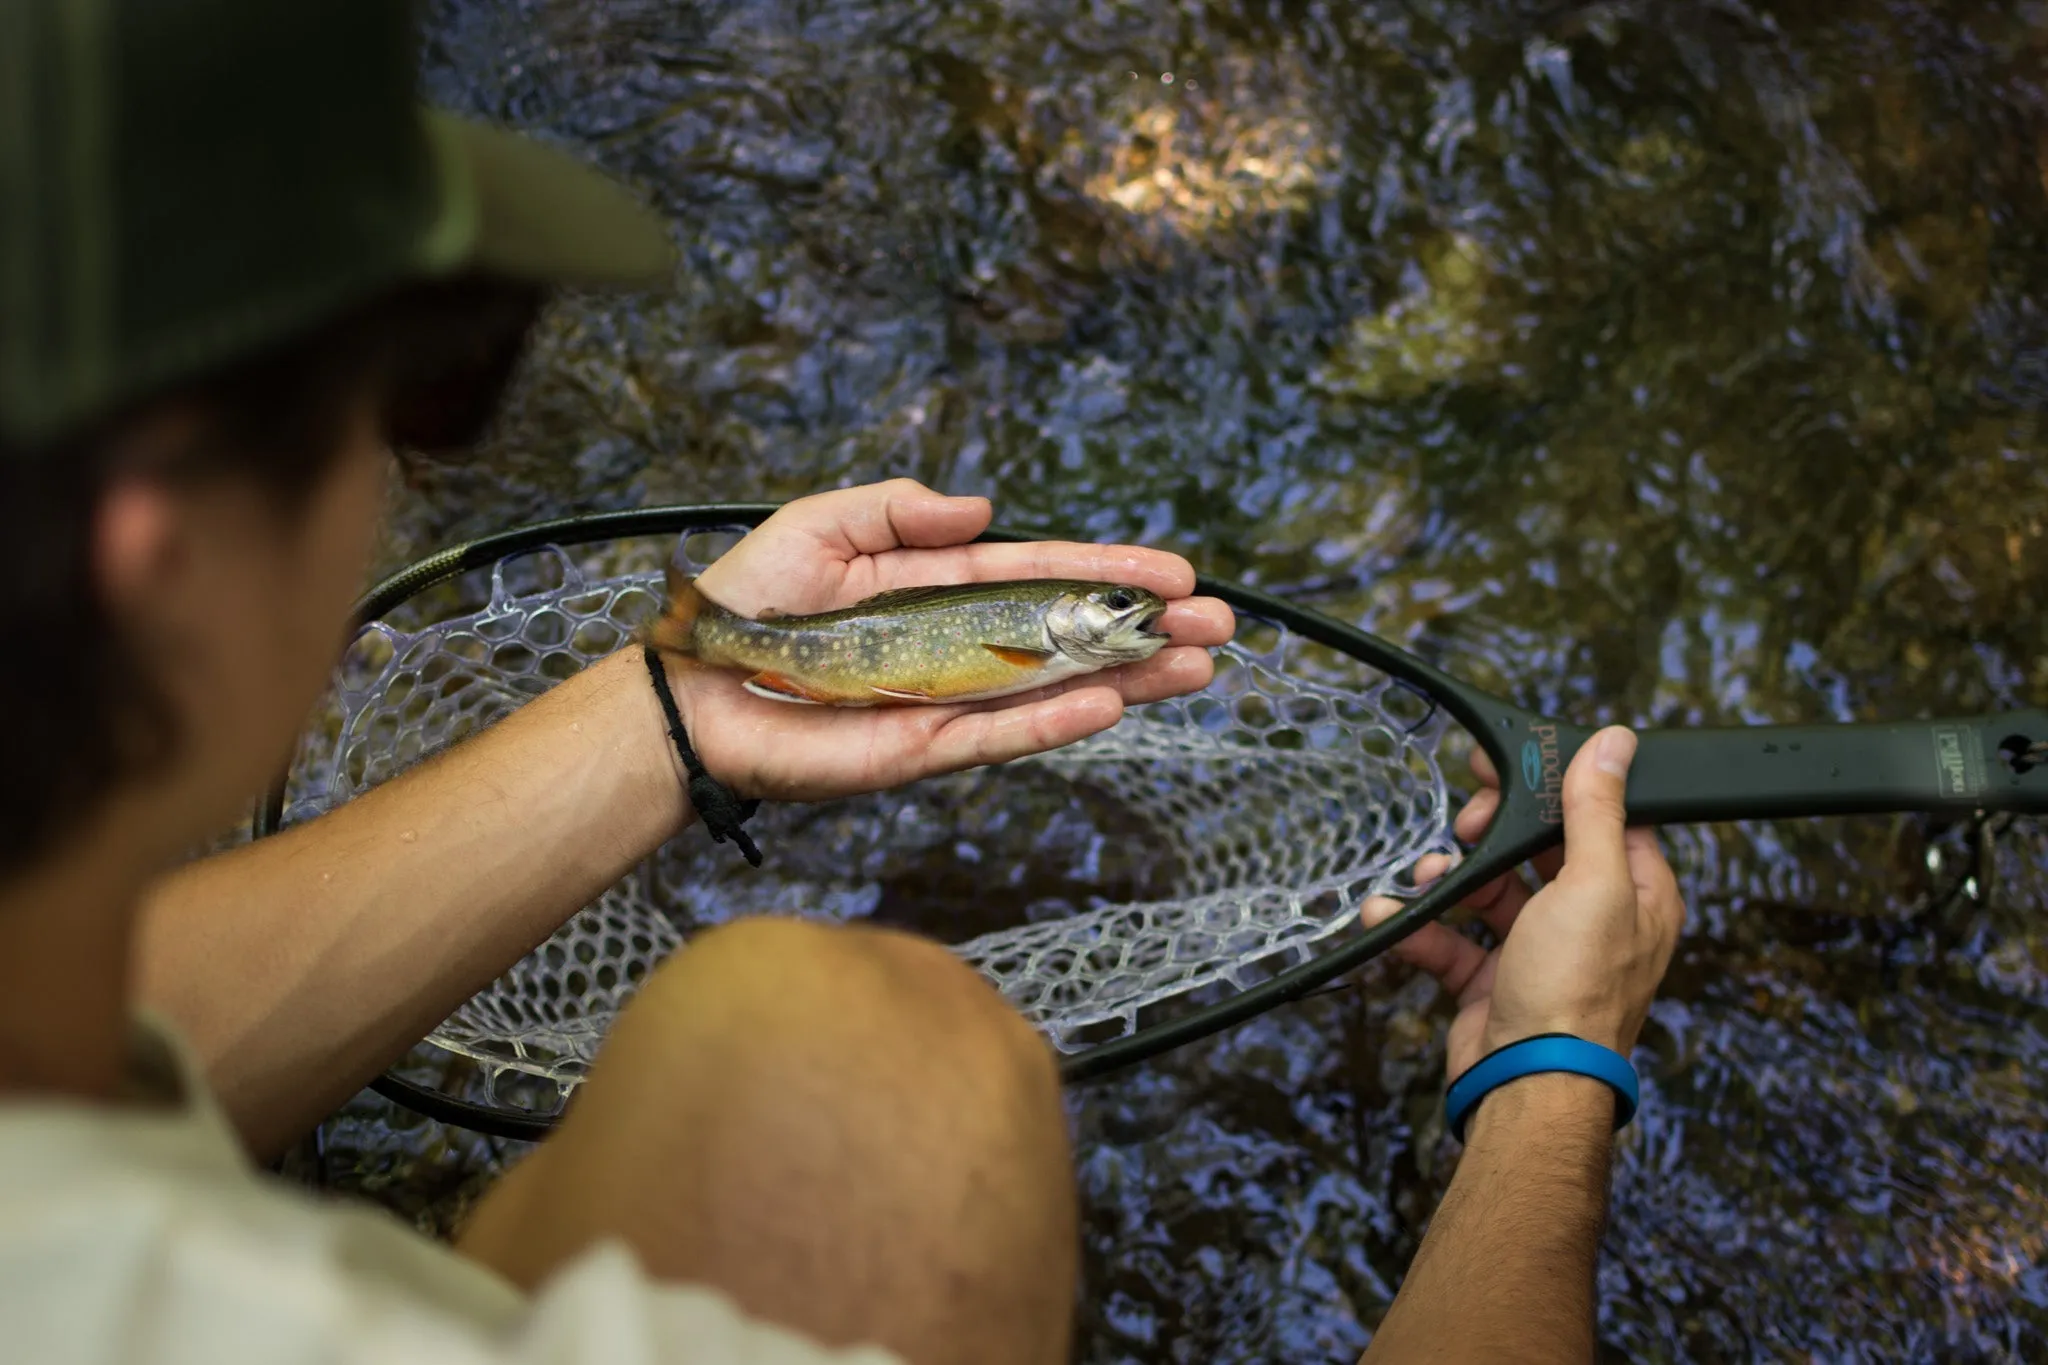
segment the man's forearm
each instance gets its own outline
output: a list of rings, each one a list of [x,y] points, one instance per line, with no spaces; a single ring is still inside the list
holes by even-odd
[[[187,866],[165,879],[145,907],[136,959],[141,998],[177,1022],[199,1051],[230,1114],[258,1152],[279,1148],[356,1090],[469,996],[492,980],[682,825],[690,815],[640,653],[631,649],[593,666],[471,740],[315,822],[231,853]]]
[[[1505,1362],[1584,1365],[1594,1354],[1594,1267],[1606,1212],[1614,1099],[1603,1083],[1570,1073],[1522,1077],[1485,1098],[1468,1124],[1468,1146],[1403,1285],[1364,1357],[1365,1365],[1403,1365],[1407,1362]]]

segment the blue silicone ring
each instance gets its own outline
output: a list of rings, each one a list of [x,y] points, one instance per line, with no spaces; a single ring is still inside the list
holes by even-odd
[[[1499,1048],[1472,1066],[1449,1087],[1445,1100],[1446,1119],[1453,1133],[1462,1143],[1468,1117],[1485,1096],[1502,1085],[1530,1074],[1568,1072],[1595,1078],[1615,1091],[1615,1130],[1632,1120],[1639,1103],[1639,1081],[1629,1060],[1612,1049],[1569,1034],[1545,1034],[1521,1039]]]

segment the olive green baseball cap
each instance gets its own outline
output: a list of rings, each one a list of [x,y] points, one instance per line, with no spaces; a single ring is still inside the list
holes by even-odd
[[[665,225],[621,186],[566,154],[507,132],[422,107],[416,91],[417,41],[407,0],[0,0],[0,439],[32,447],[133,400],[223,365],[405,281],[479,270],[536,282],[638,288],[666,282],[674,261]]]

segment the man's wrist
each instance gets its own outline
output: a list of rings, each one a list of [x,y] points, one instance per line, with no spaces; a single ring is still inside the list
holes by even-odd
[[[676,704],[678,716],[698,760],[709,775],[725,785],[735,796],[746,797],[757,793],[743,790],[729,770],[732,755],[727,752],[722,763],[716,756],[717,745],[706,746],[709,738],[700,722],[706,693],[729,682],[714,671],[683,657],[657,651],[664,682]],[[687,794],[691,777],[670,735],[667,719],[643,664],[639,670],[653,713],[659,747],[679,789]],[[685,819],[696,819],[696,812],[690,811]]]
[[[686,733],[695,741],[695,722],[696,700],[692,667],[689,662],[657,650],[656,657],[660,665],[661,684],[666,687],[675,704]],[[642,668],[642,674],[648,685],[650,700],[654,708],[654,724],[659,747],[679,787],[687,792],[689,776],[669,732],[667,718],[653,689],[653,681]]]
[[[657,837],[665,839],[686,826],[693,817],[687,795],[687,778],[670,741],[664,715],[639,646],[631,644],[594,663],[585,675],[599,687],[575,724],[590,726],[610,751],[618,775],[636,808],[656,818],[665,832]],[[680,686],[674,691],[686,725],[691,714],[691,700]]]
[[[1566,1011],[1545,1018],[1512,1020],[1490,1019],[1481,1040],[1482,1057],[1526,1038],[1549,1034],[1560,1034],[1583,1039],[1627,1056],[1633,1047],[1634,1033],[1627,1020],[1614,1011]]]
[[[1525,1139],[1551,1144],[1558,1142],[1596,1142],[1604,1147],[1612,1141],[1615,1097],[1612,1089],[1602,1080],[1571,1072],[1532,1073],[1507,1082],[1482,1097],[1466,1121],[1467,1149],[1501,1137],[1518,1142]]]

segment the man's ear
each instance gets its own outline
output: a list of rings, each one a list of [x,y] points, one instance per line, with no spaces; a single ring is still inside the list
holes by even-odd
[[[112,474],[93,513],[92,548],[94,577],[103,598],[118,615],[130,614],[166,583],[190,548],[184,540],[190,529],[181,522],[178,492],[155,472],[167,466],[197,434],[197,417],[187,411],[161,411],[143,416],[118,438],[111,456]]]

